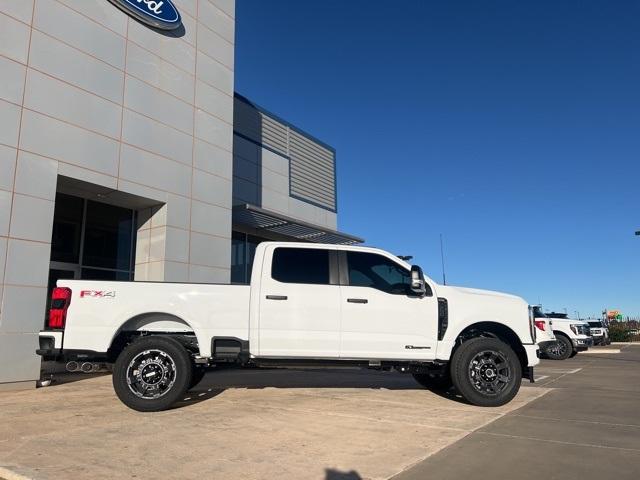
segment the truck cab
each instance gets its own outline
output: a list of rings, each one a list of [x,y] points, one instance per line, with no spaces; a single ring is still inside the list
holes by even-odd
[[[420,386],[452,386],[473,404],[488,406],[503,405],[517,394],[522,376],[533,380],[533,368],[538,362],[533,313],[524,299],[511,295],[483,290],[439,285],[423,273],[421,268],[381,249],[305,243],[265,242],[257,246],[250,285],[230,285],[60,280],[53,292],[49,328],[41,333],[40,355],[62,361],[112,363],[114,387],[120,399],[133,409],[148,411],[167,409],[195,383],[207,367],[230,362],[242,365],[270,366],[316,365],[326,367],[351,365],[367,368],[390,369],[413,374]]]

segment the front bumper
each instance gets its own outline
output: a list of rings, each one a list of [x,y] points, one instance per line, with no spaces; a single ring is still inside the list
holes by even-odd
[[[572,342],[576,351],[585,351],[594,344],[594,341],[592,337],[584,337],[583,336],[572,339]]]
[[[523,346],[527,356],[527,367],[534,367],[540,363],[540,349],[538,344],[528,344]]]
[[[534,344],[530,345],[523,345],[527,356],[527,366],[523,370],[523,377],[528,378],[531,383],[534,383],[535,379],[534,374],[534,367],[540,363],[540,349],[538,344]]]

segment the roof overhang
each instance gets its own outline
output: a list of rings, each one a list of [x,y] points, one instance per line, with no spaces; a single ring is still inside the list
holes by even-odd
[[[290,237],[296,240],[330,244],[349,245],[364,243],[364,239],[302,221],[249,204],[241,204],[233,207],[233,223],[243,225],[258,230],[262,230]]]

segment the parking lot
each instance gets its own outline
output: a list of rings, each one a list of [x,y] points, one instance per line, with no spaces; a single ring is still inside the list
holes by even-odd
[[[551,389],[546,395],[475,431],[461,440],[394,478],[394,480],[443,479],[467,478],[482,472],[483,478],[509,478],[539,480],[540,478],[577,479],[583,480],[608,478],[623,479],[637,479],[640,469],[640,346],[614,346],[600,347],[561,362],[543,360],[535,375],[540,379],[536,386]]]
[[[210,372],[184,402],[171,411],[143,414],[126,409],[114,396],[110,376],[68,377],[67,382],[32,391],[0,393],[0,477],[17,474],[34,479],[119,478],[249,478],[336,479],[393,478],[398,480],[456,478],[479,473],[503,478],[517,471],[517,478],[539,478],[544,475],[560,478],[634,478],[640,469],[640,369],[640,347],[623,346],[620,353],[582,354],[563,362],[543,361],[537,372],[538,381],[533,387],[526,383],[514,401],[505,407],[490,410],[471,406],[454,397],[441,395],[419,388],[410,376],[396,373],[350,370],[337,372],[312,369],[224,369]]]

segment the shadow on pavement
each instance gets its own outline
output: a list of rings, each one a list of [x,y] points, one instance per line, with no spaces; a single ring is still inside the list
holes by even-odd
[[[218,367],[208,372],[200,383],[190,390],[184,401],[175,404],[175,409],[196,404],[214,397],[231,388],[252,389],[277,388],[289,389],[304,388],[333,389],[340,388],[402,390],[427,390],[414,380],[412,376],[407,374],[391,372],[371,371],[356,369],[345,369],[338,371],[334,369],[304,368],[250,368]],[[469,404],[452,389],[446,391],[433,388],[432,392],[441,397],[458,403]]]
[[[364,480],[356,471],[352,470],[348,472],[343,472],[338,470],[332,469],[326,469],[325,471],[326,473],[325,480]]]

